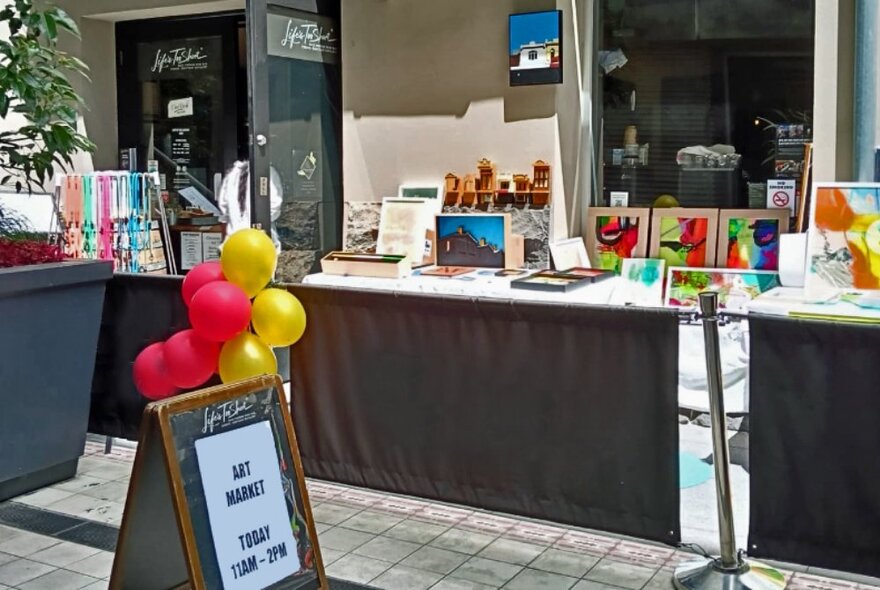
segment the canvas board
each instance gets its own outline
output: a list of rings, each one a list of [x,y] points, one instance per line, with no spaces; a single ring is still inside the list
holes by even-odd
[[[622,261],[629,258],[643,258],[647,255],[650,220],[650,208],[609,207],[590,207],[587,216],[587,234],[586,239],[588,255],[594,267],[617,272],[621,271]]]
[[[437,266],[479,267],[490,268],[512,268],[516,256],[511,251],[512,236],[510,214],[440,214],[435,216],[435,228],[436,242],[435,253]]]
[[[699,306],[699,293],[706,291],[714,291],[718,293],[719,309],[744,311],[748,303],[763,293],[780,286],[778,273],[772,271],[708,268],[670,267],[667,275],[665,305],[673,307],[695,308]]]
[[[427,200],[423,199],[397,198],[385,197],[382,204],[376,250],[378,254],[397,255],[405,255],[413,265],[420,265],[429,249],[426,245],[427,232],[431,229],[433,212]]]
[[[711,267],[716,258],[716,251],[718,220],[719,213],[717,209],[685,208],[663,208],[653,210],[652,215],[649,257],[665,259],[667,267]]]
[[[577,237],[559,241],[549,246],[554,268],[557,270],[565,270],[576,267],[590,267],[590,262],[583,238]]]
[[[612,303],[619,305],[629,305],[651,307],[659,307],[663,305],[663,291],[665,272],[665,261],[660,259],[628,258],[623,260],[622,259],[620,277],[612,297]]]
[[[733,268],[778,271],[779,267],[780,235],[788,232],[790,223],[789,209],[745,209],[743,210],[721,210],[719,216],[718,245],[715,266],[725,268]]]

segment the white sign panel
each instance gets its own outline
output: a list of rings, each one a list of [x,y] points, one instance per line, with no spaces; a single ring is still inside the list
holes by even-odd
[[[771,179],[767,181],[767,208],[784,209],[789,208],[794,216],[796,209],[796,202],[795,198],[796,190],[796,180],[792,179]]]
[[[202,234],[203,255],[203,261],[206,262],[220,260],[220,252],[219,248],[223,240],[223,235],[220,233],[211,232]]]
[[[191,97],[169,101],[168,108],[168,118],[176,118],[190,116],[194,114],[193,98]]]
[[[297,572],[301,568],[282,486],[278,457],[269,421],[264,421],[243,428],[197,440],[195,446],[211,527],[211,532],[225,590],[265,588]]]
[[[215,215],[221,215],[220,210],[209,200],[204,196],[195,188],[190,186],[182,189],[177,192],[193,206],[203,211],[211,213]]]
[[[181,232],[181,269],[186,270],[192,269],[203,261],[202,240],[201,233],[197,232]]]
[[[629,193],[625,191],[612,191],[610,194],[610,207],[628,207]]]

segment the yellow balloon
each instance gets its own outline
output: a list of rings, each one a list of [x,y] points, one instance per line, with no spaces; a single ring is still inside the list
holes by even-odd
[[[276,265],[276,251],[271,239],[262,231],[251,228],[247,228],[236,232],[227,239],[223,246],[221,254],[221,264],[224,276],[227,280],[243,289],[249,298],[253,298],[261,290],[266,286],[273,277]]]
[[[286,290],[272,288],[261,291],[253,302],[251,318],[254,329],[259,337],[267,344],[274,347],[283,347],[292,345],[301,338],[306,328],[306,313],[300,301],[293,295]]]
[[[261,375],[275,374],[277,370],[277,360],[271,348],[255,335],[248,332],[244,332],[235,338],[225,343],[222,348],[219,359],[219,373],[223,383],[230,383]]]

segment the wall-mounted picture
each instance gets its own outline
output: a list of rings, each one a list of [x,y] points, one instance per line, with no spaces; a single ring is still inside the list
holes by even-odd
[[[592,207],[588,210],[587,231],[587,250],[593,267],[620,272],[623,260],[631,258],[642,258],[646,255],[648,247],[648,235],[650,220],[650,208],[603,207]]]
[[[808,232],[807,273],[805,283],[805,293],[809,299],[824,299],[845,290],[880,290],[880,183],[818,183],[814,184],[811,207],[810,228]]]
[[[620,275],[620,279],[612,297],[612,302],[619,305],[650,306],[658,307],[663,305],[663,286],[665,274],[665,260],[659,259],[626,258],[622,261]]]
[[[443,204],[444,188],[441,184],[433,184],[428,181],[423,183],[411,183],[400,185],[398,191],[398,198],[404,198],[423,199],[428,201],[437,214],[441,212]]]
[[[719,308],[733,310],[743,310],[749,302],[761,294],[780,285],[778,273],[771,271],[730,269],[673,267],[668,269],[666,292],[666,306],[694,308],[699,306],[699,293],[706,291],[714,291],[718,293]]]
[[[380,254],[404,255],[408,257],[412,265],[416,266],[422,264],[427,249],[427,231],[432,228],[433,209],[429,202],[423,199],[404,199],[386,197],[382,204],[376,250]]]
[[[515,14],[509,16],[509,69],[511,86],[543,84],[558,84],[563,82],[562,51],[562,12],[558,10]]]
[[[649,257],[665,259],[667,267],[710,267],[716,259],[716,244],[719,213],[717,209],[683,208],[664,208],[653,210],[652,217]]]
[[[779,266],[779,254],[780,234],[788,232],[790,221],[788,208],[787,209],[721,210],[719,217],[719,234],[716,267],[765,270],[777,271]]]
[[[575,267],[589,267],[590,264],[583,238],[577,237],[556,242],[549,246],[554,267],[557,270],[563,270]]]
[[[509,214],[441,214],[436,216],[436,266],[484,267],[489,268],[510,268],[508,247],[511,241],[511,222]]]

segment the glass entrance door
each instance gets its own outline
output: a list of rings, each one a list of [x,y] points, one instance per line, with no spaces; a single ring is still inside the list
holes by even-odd
[[[252,192],[255,221],[265,228],[274,223],[282,250],[279,260],[278,279],[295,282],[317,269],[322,254],[341,247],[342,198],[341,125],[341,85],[339,1],[269,0],[250,0],[248,4],[248,26],[250,53],[249,83],[251,134]]]

